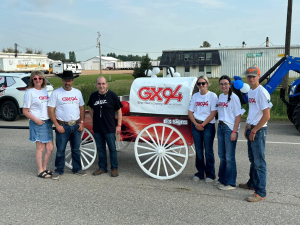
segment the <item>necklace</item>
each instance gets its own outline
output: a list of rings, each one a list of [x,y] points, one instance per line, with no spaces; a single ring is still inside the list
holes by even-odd
[[[99,98],[100,112],[100,118],[102,118],[102,108],[101,99],[100,98],[101,94],[99,92],[98,96]],[[109,91],[107,90],[104,95],[104,99],[102,100],[106,100],[106,93]]]

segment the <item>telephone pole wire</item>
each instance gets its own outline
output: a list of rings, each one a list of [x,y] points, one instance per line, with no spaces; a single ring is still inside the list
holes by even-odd
[[[101,49],[100,40],[100,36],[101,36],[99,31],[97,32],[98,34],[98,43],[99,51],[100,65],[100,73],[102,76],[102,65],[101,62],[102,64],[101,59]]]

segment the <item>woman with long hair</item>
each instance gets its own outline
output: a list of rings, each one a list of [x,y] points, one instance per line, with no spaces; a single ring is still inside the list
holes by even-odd
[[[29,125],[30,135],[29,140],[34,143],[36,143],[36,152],[35,156],[38,169],[38,177],[43,178],[49,178],[52,176],[52,172],[47,169],[47,165],[50,157],[53,150],[53,140],[52,121],[49,119],[47,107],[49,97],[46,89],[45,88],[47,84],[45,76],[41,71],[35,71],[31,73],[30,80],[29,90],[27,90],[24,97],[23,108],[23,113],[29,120]],[[46,149],[45,153],[43,158],[43,153],[44,149]]]
[[[243,113],[240,100],[238,96],[232,92],[231,85],[231,79],[226,75],[222,75],[219,80],[219,86],[223,93],[219,95],[218,106],[218,129],[217,133],[218,141],[218,153],[220,160],[220,165],[218,174],[219,178],[215,185],[218,185],[218,188],[222,190],[232,190],[236,189],[236,181],[237,173],[235,157],[235,152],[238,135],[239,128],[240,126],[241,116]]]
[[[213,146],[215,135],[215,118],[218,108],[218,99],[216,94],[208,90],[209,82],[207,76],[200,76],[197,81],[197,85],[199,92],[195,93],[192,97],[189,108],[188,115],[192,123],[192,133],[194,141],[196,152],[196,166],[197,172],[194,176],[192,180],[197,181],[205,178],[205,182],[212,182],[215,178],[215,161],[214,157]],[[205,150],[205,158],[204,155],[204,148]]]

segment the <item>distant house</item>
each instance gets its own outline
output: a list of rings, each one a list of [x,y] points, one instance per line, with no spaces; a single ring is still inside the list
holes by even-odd
[[[240,47],[232,47],[204,48],[181,50],[163,50],[160,66],[163,66],[168,66],[172,67],[183,76],[190,77],[197,77],[201,75],[205,75],[209,77],[217,78],[223,75],[227,75],[231,77],[236,76],[243,76],[247,68],[254,65],[259,67],[262,75],[272,67],[278,61],[284,56],[285,48],[284,46],[276,46],[266,47],[262,46],[256,47],[249,47],[244,46]],[[300,57],[300,45],[296,45],[291,47],[290,52],[291,56]],[[291,71],[289,77],[299,77],[298,73]],[[167,74],[167,69],[163,67],[163,73],[164,78]]]
[[[85,61],[81,62],[82,69],[85,70],[100,70],[100,60],[99,56],[95,56],[95,57],[89,59]],[[115,67],[115,62],[119,61],[118,60],[118,59],[111,57],[107,57],[101,56],[101,59],[102,69],[106,69],[108,67]]]

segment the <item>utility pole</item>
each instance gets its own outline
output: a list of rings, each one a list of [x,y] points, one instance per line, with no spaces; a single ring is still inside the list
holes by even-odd
[[[17,57],[18,49],[17,51],[18,44],[16,43],[14,44],[15,48],[15,57]]]
[[[100,65],[100,73],[102,76],[102,71],[101,56],[101,49],[100,40],[100,36],[101,36],[99,31],[97,32],[98,34],[98,43],[99,51]]]
[[[292,14],[292,8],[293,0],[288,0],[287,16],[286,31],[285,49],[285,56],[289,56],[290,54],[290,50],[291,32]],[[282,82],[282,86],[286,91],[288,90],[289,74],[288,72],[283,79]]]

